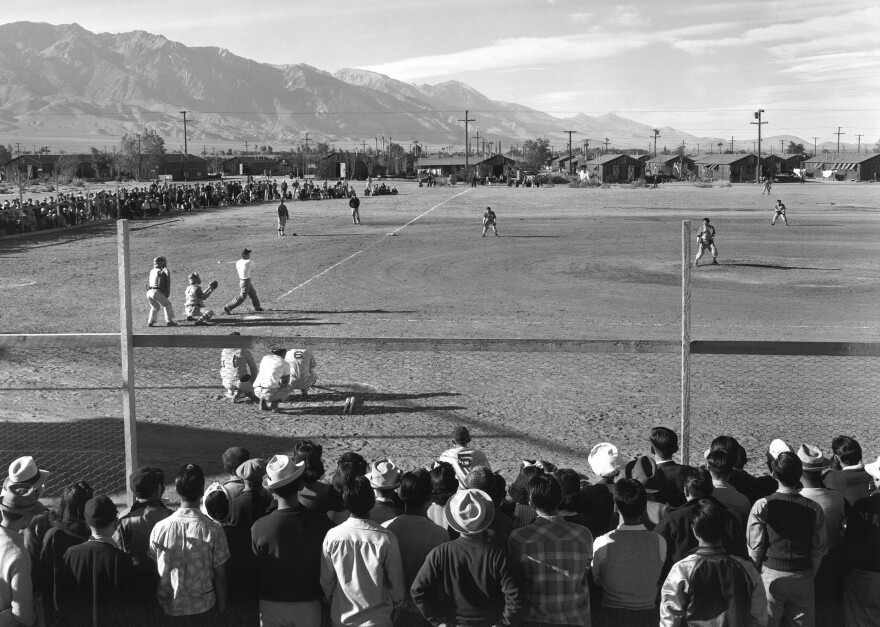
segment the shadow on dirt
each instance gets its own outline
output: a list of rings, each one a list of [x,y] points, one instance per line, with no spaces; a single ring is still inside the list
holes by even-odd
[[[741,262],[725,262],[717,265],[724,266],[763,268],[781,270],[803,270],[826,271],[841,271],[841,268],[825,268],[809,267],[785,266],[774,264],[751,263]]]
[[[352,310],[303,310],[281,309],[274,308],[267,310],[273,313],[285,313],[308,314],[322,315],[337,314],[410,314],[417,312],[414,310],[388,310],[384,309]]]
[[[218,319],[216,318],[211,320],[212,326],[225,327],[235,326],[236,327],[281,327],[338,325],[344,324],[337,322],[323,322],[312,319],[305,319],[293,320],[284,318],[274,319],[261,319],[247,320],[225,319]]]

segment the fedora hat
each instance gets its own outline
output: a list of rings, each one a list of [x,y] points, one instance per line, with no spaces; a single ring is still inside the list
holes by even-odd
[[[659,469],[654,459],[647,456],[641,456],[627,465],[628,474],[634,479],[640,482],[648,493],[656,493],[662,491],[665,485],[665,476]]]
[[[594,474],[601,477],[607,477],[616,475],[620,472],[619,453],[617,447],[609,443],[600,443],[593,447],[588,458],[588,462]]]
[[[864,469],[869,475],[875,479],[880,479],[880,455],[874,463],[864,465]]]
[[[275,455],[269,461],[266,466],[266,475],[263,479],[263,486],[269,490],[281,487],[290,483],[303,474],[305,467],[305,463],[301,462],[295,464],[289,456],[285,455]]]
[[[45,507],[38,501],[36,489],[30,483],[13,483],[5,486],[0,501],[0,510],[19,515],[37,514],[45,511]]]
[[[818,447],[807,444],[802,444],[797,451],[797,455],[802,463],[804,472],[821,472],[831,467],[831,460],[825,457],[822,452]]]
[[[39,470],[32,456],[24,456],[15,460],[10,464],[8,477],[4,483],[4,488],[11,484],[22,483],[29,484],[35,489],[43,488],[50,474],[47,470]]]
[[[393,489],[399,486],[403,472],[391,461],[387,459],[382,459],[372,464],[370,472],[367,477],[371,486],[378,489]]]
[[[463,535],[475,535],[488,528],[494,518],[495,510],[493,502],[488,494],[479,489],[467,489],[459,491],[448,500],[445,509],[445,515],[449,526]]]

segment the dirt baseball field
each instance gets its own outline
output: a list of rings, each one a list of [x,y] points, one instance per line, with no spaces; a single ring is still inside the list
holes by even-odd
[[[400,195],[361,199],[361,226],[352,224],[346,200],[291,202],[287,237],[277,237],[274,203],[167,216],[131,223],[132,289],[136,333],[188,335],[241,333],[268,337],[255,355],[257,362],[273,343],[269,336],[676,340],[680,338],[681,220],[692,220],[692,245],[703,216],[715,225],[719,267],[706,255],[693,273],[693,339],[878,341],[880,290],[878,185],[819,183],[775,186],[770,199],[755,184],[701,189],[688,184],[606,189],[398,186]],[[589,447],[603,440],[617,442],[626,456],[647,452],[646,434],[653,424],[679,425],[679,355],[589,355],[553,352],[329,351],[317,354],[320,389],[272,414],[223,400],[219,379],[219,350],[136,349],[139,460],[175,472],[180,462],[197,461],[216,474],[223,449],[243,444],[260,456],[289,451],[294,438],[314,438],[324,444],[328,468],[344,450],[356,449],[369,459],[387,456],[406,466],[424,465],[447,447],[454,424],[467,424],[493,464],[512,476],[520,459],[544,458],[586,472]],[[722,431],[740,438],[753,460],[747,468],[759,473],[766,444],[777,436],[826,448],[837,432],[858,436],[871,459],[880,452],[871,427],[880,399],[880,358],[731,358],[699,355],[694,362],[694,426],[690,453],[699,454]],[[26,452],[51,457],[57,448],[78,452],[74,466],[112,474],[117,466],[108,452],[120,439],[119,351],[17,348],[0,353],[0,460]],[[5,333],[110,333],[119,331],[116,225],[110,224],[1,240],[0,329]],[[146,277],[157,254],[167,257],[178,320],[183,320],[183,291],[192,270],[221,284],[208,303],[218,314],[212,327],[147,328]],[[234,264],[244,246],[253,250],[254,284],[267,311],[254,313],[248,302],[227,317],[221,307],[238,293]],[[481,237],[481,216],[488,205],[497,212],[499,236]],[[787,205],[789,225],[769,226],[777,197]],[[341,414],[342,403],[353,393],[360,399],[356,414]]]

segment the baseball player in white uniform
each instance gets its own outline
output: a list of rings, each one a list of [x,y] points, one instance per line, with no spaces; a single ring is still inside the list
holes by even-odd
[[[777,219],[781,217],[783,222],[787,227],[788,223],[786,217],[786,208],[782,201],[778,199],[774,208],[775,212],[774,216],[771,222],[771,226],[775,225]]]
[[[485,212],[483,216],[483,224],[482,235],[484,238],[489,227],[491,227],[495,235],[498,236],[497,228],[496,224],[497,220],[496,214],[494,212],[491,207],[487,207]]]
[[[703,223],[697,234],[699,248],[693,263],[694,267],[698,265],[698,261],[707,249],[708,249],[712,256],[714,265],[718,265],[717,258],[717,249],[714,244],[715,228],[710,223],[709,218],[704,218]]]
[[[302,349],[288,349],[284,358],[290,365],[290,385],[291,390],[300,390],[303,397],[308,396],[308,390],[317,382],[316,363],[314,355],[310,350]]]
[[[154,327],[158,316],[159,308],[163,309],[167,327],[171,327],[179,325],[174,319],[173,305],[170,300],[170,272],[167,267],[167,262],[164,256],[159,256],[154,259],[154,266],[149,275],[146,295],[150,308],[148,316],[148,327]]]

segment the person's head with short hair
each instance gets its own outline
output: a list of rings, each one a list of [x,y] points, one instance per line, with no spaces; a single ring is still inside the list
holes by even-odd
[[[471,436],[469,430],[466,426],[459,425],[455,427],[453,434],[452,439],[455,444],[459,446],[466,446],[471,440]]]
[[[711,500],[705,499],[698,502],[691,507],[691,526],[693,534],[697,539],[701,546],[712,546],[720,544],[724,526],[724,520],[722,511],[716,503]]]
[[[188,280],[190,284],[195,285],[201,284],[200,274],[193,272],[188,276]]]
[[[581,490],[581,477],[574,469],[566,468],[556,470],[553,475],[559,484],[561,491],[561,498],[558,509],[563,512],[582,512],[584,509],[582,502]]]
[[[724,449],[717,449],[710,451],[706,457],[707,467],[713,479],[718,479],[724,481],[728,480],[732,472],[733,468],[731,457]]]
[[[202,508],[203,512],[217,523],[222,524],[228,522],[231,516],[231,504],[228,492],[223,486],[215,482],[209,487],[204,496]]]
[[[545,473],[540,467],[533,465],[522,467],[519,474],[508,490],[510,499],[516,504],[525,505],[529,505],[529,499],[528,484],[533,478]]]
[[[184,464],[180,469],[175,479],[175,489],[180,496],[181,500],[191,504],[198,502],[204,493],[205,487],[205,477],[202,468],[196,464]]]
[[[225,472],[231,476],[236,476],[236,469],[243,463],[251,458],[249,450],[242,447],[230,447],[223,453],[222,460],[222,464]]]
[[[353,451],[349,451],[341,455],[337,463],[337,468],[333,475],[331,483],[336,490],[341,493],[344,486],[348,483],[356,476],[363,476],[368,470],[369,466],[365,459],[359,454]]]
[[[552,475],[546,474],[540,474],[532,478],[527,485],[528,496],[531,507],[541,514],[553,516],[557,514],[560,503],[562,499],[562,492],[558,481]]]
[[[367,518],[370,512],[375,505],[376,499],[373,489],[367,477],[361,476],[355,477],[344,486],[342,492],[342,499],[344,507],[349,511],[352,517],[357,518]]]
[[[650,435],[651,451],[655,456],[661,460],[669,460],[679,450],[678,437],[674,430],[665,427],[659,426],[653,428]]]
[[[788,451],[784,451],[779,454],[777,458],[773,461],[772,468],[773,477],[783,486],[789,488],[796,488],[800,486],[800,481],[803,469],[802,463],[795,453]]]
[[[242,252],[241,257],[243,259],[249,259],[252,251],[249,249],[245,248]]]
[[[838,460],[841,467],[848,466],[854,466],[862,462],[863,456],[863,451],[858,441],[849,436],[839,435],[832,440],[832,450],[835,458]]]
[[[745,467],[747,460],[745,449],[740,444],[733,436],[721,435],[713,439],[709,450],[724,449],[731,456],[733,467],[741,470]]]
[[[287,349],[282,347],[275,347],[277,348],[272,348],[270,352],[275,355],[279,357],[284,358],[285,357],[287,353]]]
[[[703,224],[708,224],[710,223],[710,219],[707,217],[703,218]]]
[[[452,465],[447,462],[435,462],[434,468],[430,472],[432,484],[432,502],[438,505],[444,506],[448,500],[458,489],[459,483]]]
[[[114,530],[116,525],[118,513],[115,505],[109,497],[105,495],[99,495],[88,500],[84,506],[84,517],[87,524],[94,535],[105,536],[112,536]]]
[[[644,486],[637,480],[623,477],[614,484],[613,491],[613,495],[615,506],[625,524],[638,524],[647,507],[647,495]]]
[[[323,447],[309,440],[304,440],[296,443],[294,447],[294,452],[293,459],[294,463],[305,462],[305,469],[303,476],[305,482],[316,482],[324,475],[325,471],[324,465],[322,459]]]
[[[411,513],[420,512],[427,509],[431,502],[432,490],[432,482],[430,472],[423,468],[418,468],[404,473],[401,479],[398,491],[399,497],[403,501],[406,513]]]
[[[685,494],[689,500],[695,499],[701,497],[709,496],[713,493],[714,489],[712,478],[708,470],[701,468],[690,468],[685,471],[683,485]]]

